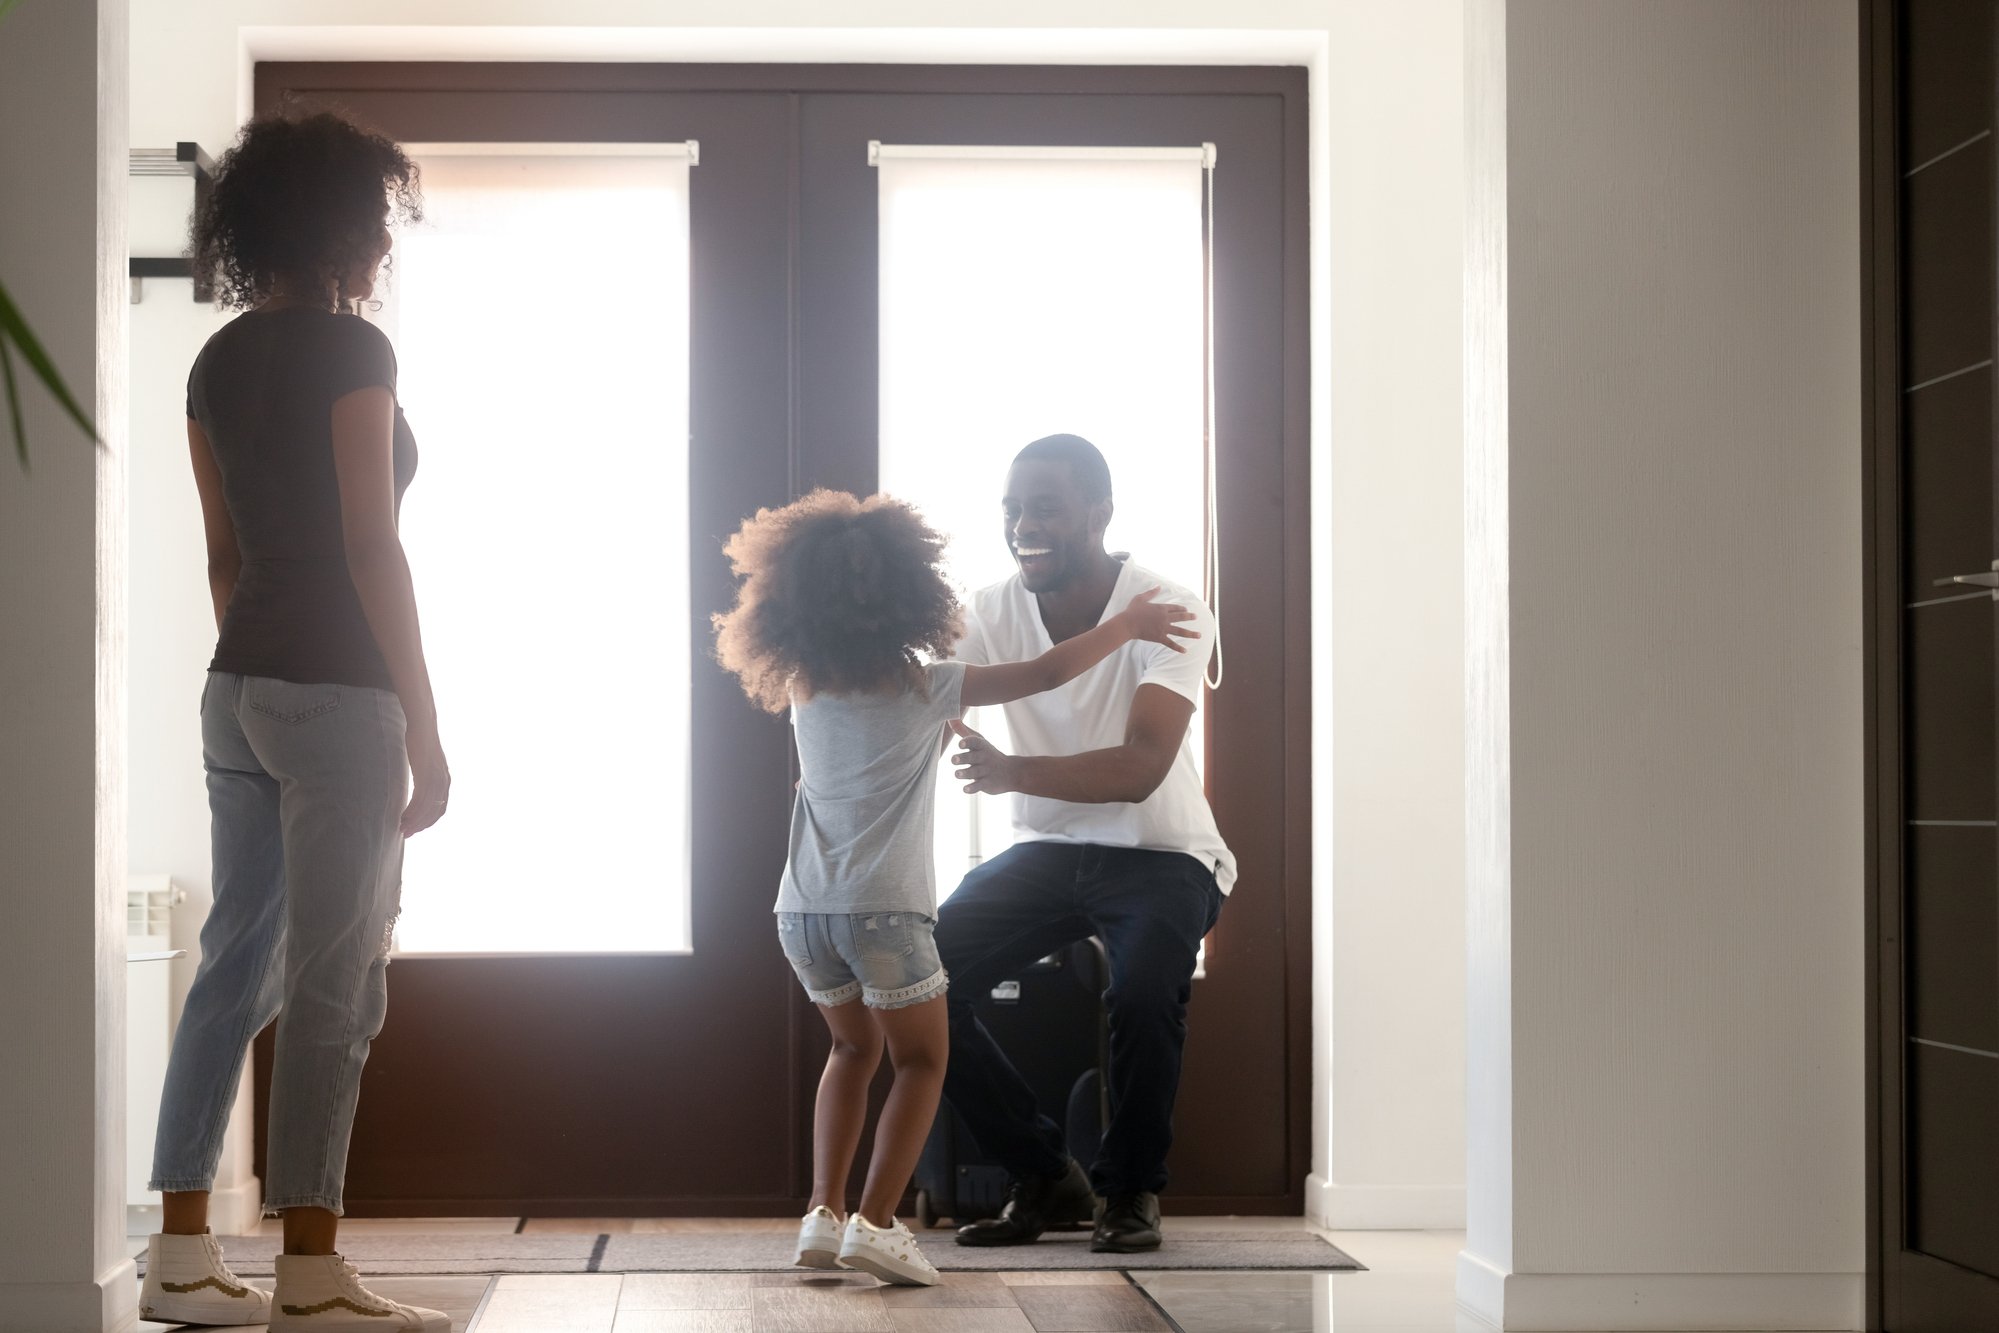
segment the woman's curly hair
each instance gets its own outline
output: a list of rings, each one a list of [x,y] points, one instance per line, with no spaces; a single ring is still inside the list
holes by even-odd
[[[879,493],[864,500],[844,492],[820,489],[782,508],[759,510],[724,546],[735,573],[744,579],[733,610],[713,617],[719,663],[738,676],[749,699],[770,712],[782,712],[795,690],[799,696],[872,692],[907,685],[922,688],[921,656],[948,657],[962,632],[962,608],[940,570],[946,542],[909,504]]]
[[[407,223],[422,219],[418,168],[396,143],[326,111],[308,113],[290,107],[252,120],[217,164],[213,183],[193,223],[190,258],[195,274],[210,277],[220,306],[246,309],[266,297],[281,278],[333,283],[343,305],[349,298],[341,277],[371,256],[391,215]]]

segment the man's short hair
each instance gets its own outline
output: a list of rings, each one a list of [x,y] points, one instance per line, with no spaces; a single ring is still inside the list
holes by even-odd
[[[1069,465],[1087,501],[1093,503],[1112,499],[1111,475],[1106,461],[1097,447],[1081,436],[1070,434],[1055,434],[1035,440],[1022,448],[1016,456],[1015,463],[1029,460],[1060,461]]]

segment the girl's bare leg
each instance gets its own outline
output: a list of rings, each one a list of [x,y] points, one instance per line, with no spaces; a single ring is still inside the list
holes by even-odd
[[[848,1176],[866,1117],[868,1092],[883,1053],[883,1036],[858,998],[839,1006],[819,1006],[832,1037],[832,1047],[818,1088],[814,1121],[814,1181],[811,1208],[823,1206],[844,1217]]]
[[[876,1128],[872,1157],[859,1214],[874,1226],[887,1227],[910,1180],[938,1109],[948,1055],[948,1021],[944,996],[940,994],[911,1006],[872,1011],[871,1017],[885,1039],[895,1078]]]

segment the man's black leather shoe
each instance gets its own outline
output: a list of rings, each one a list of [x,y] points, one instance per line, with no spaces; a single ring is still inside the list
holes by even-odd
[[[1149,1191],[1131,1195],[1115,1196],[1107,1199],[1094,1231],[1091,1248],[1094,1253],[1129,1253],[1153,1250],[1161,1246],[1160,1215],[1157,1195]]]
[[[1006,1202],[998,1216],[962,1226],[956,1233],[957,1244],[971,1246],[1000,1246],[1032,1243],[1047,1229],[1084,1224],[1091,1218],[1096,1202],[1087,1177],[1078,1163],[1071,1159],[1063,1176],[1033,1181],[1014,1180],[1009,1183]]]

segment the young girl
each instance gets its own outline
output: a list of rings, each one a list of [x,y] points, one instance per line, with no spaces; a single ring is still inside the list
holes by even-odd
[[[1191,613],[1141,592],[1124,610],[1029,662],[981,666],[923,659],[949,654],[961,633],[961,607],[940,572],[945,542],[911,507],[894,499],[822,490],[748,520],[725,548],[743,584],[734,610],[715,617],[720,662],[739,677],[749,698],[773,713],[790,707],[801,768],[785,870],[775,910],[781,943],[802,984],[828,1023],[833,1042],[815,1107],[813,1196],[798,1237],[798,1265],[861,1269],[893,1284],[932,1285],[938,1276],[894,1214],[937,1110],[947,1055],[946,984],[932,937],[935,897],[932,837],[935,768],[948,725],[971,706],[1003,703],[1064,685],[1129,641],[1143,638],[1181,651]],[[894,1070],[858,1211],[842,1222],[848,1173],[865,1119],[867,1092],[885,1044]]]

